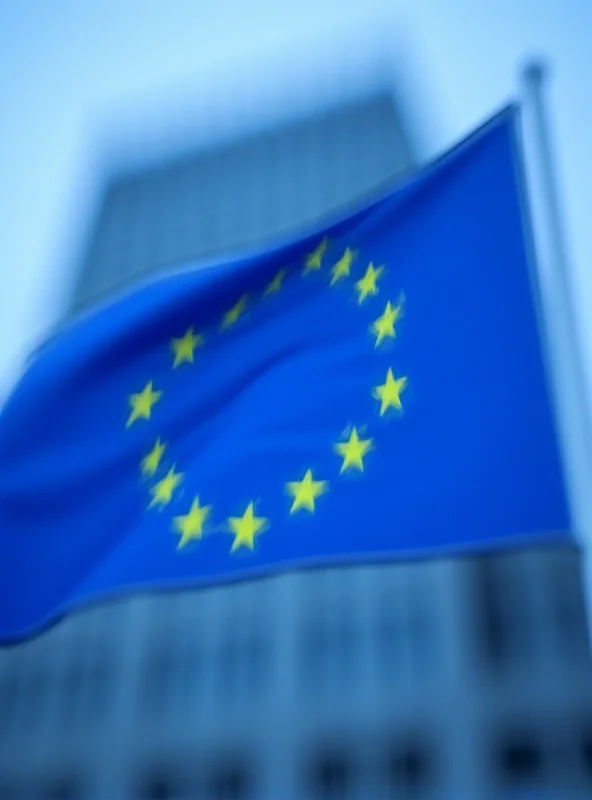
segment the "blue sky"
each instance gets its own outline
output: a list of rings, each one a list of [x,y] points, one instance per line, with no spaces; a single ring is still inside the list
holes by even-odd
[[[553,70],[549,93],[553,135],[568,242],[574,306],[592,397],[592,236],[590,212],[592,117],[592,83],[587,79],[592,23],[590,0],[426,0],[415,2],[367,0],[363,3],[300,0],[297,4],[262,2],[129,0],[22,0],[0,4],[0,102],[2,125],[0,156],[0,249],[3,267],[0,300],[0,402],[18,376],[28,352],[60,317],[72,279],[74,258],[100,181],[101,169],[119,137],[137,149],[191,135],[217,135],[205,121],[213,108],[222,126],[235,124],[236,109],[243,125],[270,114],[281,116],[316,94],[330,93],[336,69],[347,80],[357,81],[379,58],[392,72],[394,84],[400,86],[424,156],[431,157],[451,145],[518,92],[517,70],[524,57],[534,53],[549,57]]]

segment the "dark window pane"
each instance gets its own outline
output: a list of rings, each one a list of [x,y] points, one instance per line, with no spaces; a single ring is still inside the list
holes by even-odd
[[[81,787],[74,779],[68,778],[57,778],[50,781],[41,788],[39,795],[40,800],[82,800],[84,793]]]
[[[202,655],[197,646],[188,647],[181,653],[177,667],[179,685],[182,691],[183,697],[187,699],[193,696],[199,685],[199,680],[202,668]]]
[[[557,653],[560,658],[570,661],[581,661],[589,658],[590,653],[581,565],[579,553],[568,552],[557,552],[549,565],[549,596],[553,617],[551,624],[555,627]]]
[[[141,784],[137,796],[139,800],[176,800],[184,795],[179,782],[171,772],[163,771],[162,773],[154,774],[147,777]]]
[[[583,734],[581,745],[581,753],[585,772],[589,780],[592,782],[592,730],[588,730]]]
[[[95,720],[99,716],[103,716],[108,709],[109,689],[112,679],[112,671],[110,662],[104,657],[99,657],[95,663],[91,667],[88,678],[89,682],[89,705],[88,709]]]
[[[379,668],[388,675],[401,667],[404,645],[405,634],[404,623],[400,609],[393,598],[384,598],[377,610],[374,631]]]
[[[300,636],[299,661],[300,673],[303,683],[310,685],[321,682],[324,676],[326,667],[328,650],[328,639],[326,625],[321,619],[308,618],[303,621]]]
[[[39,670],[36,670],[24,678],[22,683],[21,702],[19,712],[19,721],[23,726],[28,727],[35,725],[43,713],[43,708],[47,695],[48,682],[46,674]]]
[[[539,744],[533,739],[525,736],[518,738],[513,738],[501,746],[499,753],[499,767],[502,778],[506,785],[512,785],[526,783],[538,783],[543,773],[543,754]]]
[[[475,563],[475,571],[476,617],[475,621],[477,630],[478,642],[480,655],[486,663],[497,665],[504,660],[505,652],[501,610],[496,600],[496,590],[491,557],[478,559]]]
[[[0,800],[20,800],[21,797],[23,797],[23,792],[18,788],[17,784],[9,781],[0,780]]]
[[[20,686],[20,675],[15,671],[10,671],[1,676],[0,681],[0,736],[8,733],[13,724],[15,712]]]
[[[208,788],[207,797],[216,798],[216,800],[243,800],[251,795],[251,783],[250,776],[244,765],[237,764],[226,766],[215,771],[211,776],[208,782]]]
[[[61,714],[62,722],[67,723],[71,723],[78,718],[81,710],[85,685],[85,679],[84,668],[81,662],[71,664],[62,678],[61,689]]]
[[[171,689],[173,670],[173,663],[171,654],[164,650],[157,650],[151,654],[146,664],[146,670],[142,680],[141,701],[143,709],[150,711],[160,710],[168,705]]]
[[[423,788],[427,785],[431,777],[433,766],[427,749],[417,744],[410,744],[393,749],[389,761],[389,772],[391,788],[395,792],[405,793]]]
[[[220,694],[224,698],[228,698],[237,692],[240,673],[241,658],[241,654],[239,642],[236,639],[228,638],[220,643],[218,655],[218,676]]]
[[[247,672],[247,682],[249,687],[253,689],[260,689],[264,687],[270,690],[269,660],[270,658],[269,643],[265,637],[260,633],[252,635],[245,644],[245,653]]]
[[[489,556],[478,559],[475,563],[477,630],[481,655],[486,665],[497,668],[521,664],[531,664],[536,655],[534,633],[541,614],[532,606],[531,589],[535,576],[523,552],[515,555]]]
[[[351,790],[354,777],[352,764],[345,755],[335,753],[321,756],[312,767],[312,781],[313,796],[320,798],[345,798]]]
[[[331,650],[331,677],[339,679],[349,677],[355,673],[356,659],[359,653],[357,646],[357,634],[350,617],[345,616],[334,617],[332,621],[329,641]]]
[[[435,634],[432,622],[430,609],[427,596],[419,589],[412,593],[409,599],[407,620],[408,628],[408,641],[412,667],[422,669],[427,666],[431,669],[436,669],[436,651],[434,638]]]

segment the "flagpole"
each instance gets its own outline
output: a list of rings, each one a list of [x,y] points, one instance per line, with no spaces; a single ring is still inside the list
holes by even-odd
[[[536,255],[536,263],[544,315],[544,323],[554,382],[564,457],[567,487],[570,496],[573,525],[579,543],[585,547],[585,590],[587,595],[589,628],[592,617],[592,568],[589,555],[592,543],[592,421],[580,349],[576,312],[570,280],[568,250],[561,215],[561,207],[545,99],[548,82],[548,69],[541,59],[530,59],[521,69],[522,97],[522,123],[525,165],[530,190],[529,197]]]

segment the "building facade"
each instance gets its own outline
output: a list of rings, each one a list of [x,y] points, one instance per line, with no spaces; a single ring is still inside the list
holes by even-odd
[[[589,798],[592,792],[592,679],[578,552],[568,547],[453,560],[295,572],[228,587],[129,598],[78,612],[30,642],[0,652],[0,800],[138,799],[263,800],[400,798],[404,800],[505,800],[512,797]],[[396,106],[388,93],[372,92],[337,103],[323,112],[216,147],[189,152],[114,176],[108,183],[89,236],[72,309],[73,313],[131,282],[189,260],[210,259],[295,233],[328,214],[342,211],[413,167],[413,150]]]
[[[368,95],[354,96],[315,115],[244,136],[220,145],[185,153],[112,176],[101,199],[90,234],[72,304],[73,312],[123,285],[158,271],[194,260],[218,258],[297,233],[326,215],[346,208],[413,167],[414,158],[408,135],[391,97],[386,91]]]

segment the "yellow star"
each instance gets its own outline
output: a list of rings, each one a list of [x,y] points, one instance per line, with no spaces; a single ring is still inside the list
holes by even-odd
[[[263,296],[267,296],[276,293],[280,290],[282,283],[287,271],[286,269],[280,269],[274,278],[269,284],[265,290]]]
[[[355,257],[355,253],[348,247],[341,258],[336,262],[331,271],[332,275],[330,285],[333,286],[340,280],[350,275],[351,265]]]
[[[393,407],[398,410],[402,410],[402,404],[400,398],[401,394],[407,385],[407,377],[395,378],[390,367],[387,373],[386,380],[384,384],[376,387],[373,391],[373,396],[381,401],[380,416],[383,416],[386,411],[389,407]]]
[[[328,239],[325,237],[320,243],[314,251],[307,255],[303,272],[305,274],[312,271],[321,269],[322,263],[322,259],[325,253],[328,243]]]
[[[223,330],[229,327],[236,323],[239,318],[246,308],[248,295],[243,295],[229,311],[224,314],[221,326]]]
[[[178,487],[181,482],[183,477],[182,473],[175,473],[175,466],[174,464],[165,477],[154,485],[150,490],[153,497],[149,504],[149,508],[158,505],[163,506],[167,504],[171,501],[174,490]]]
[[[235,536],[231,549],[232,553],[240,547],[245,547],[253,551],[254,547],[255,537],[267,527],[268,519],[254,516],[254,504],[250,503],[247,508],[242,517],[230,517],[228,521],[230,529]]]
[[[152,450],[142,459],[140,466],[142,474],[146,476],[151,476],[155,474],[159,466],[162,457],[166,448],[166,443],[161,443],[160,438],[157,438]]]
[[[373,439],[360,440],[358,436],[357,429],[354,427],[347,442],[339,443],[335,445],[335,451],[343,457],[343,463],[339,472],[342,473],[349,467],[353,467],[363,471],[363,458],[372,447]]]
[[[175,516],[173,519],[173,528],[182,535],[176,548],[180,549],[186,545],[191,539],[202,539],[203,527],[210,513],[212,506],[200,506],[199,501],[199,497],[195,496],[189,512],[185,515]]]
[[[162,397],[162,391],[153,391],[153,383],[151,380],[141,392],[132,394],[129,398],[129,403],[132,408],[132,410],[126,424],[128,428],[132,425],[134,421],[140,418],[150,419],[152,406]]]
[[[378,347],[385,338],[396,338],[396,334],[394,326],[401,314],[403,308],[400,304],[394,307],[388,301],[385,310],[382,315],[375,320],[371,327],[372,333],[376,335],[375,347]]]
[[[288,492],[294,499],[290,511],[291,515],[301,508],[305,508],[312,512],[315,510],[315,499],[327,491],[328,481],[314,481],[312,477],[312,471],[308,469],[302,481],[287,482],[286,487]]]
[[[383,267],[375,268],[372,263],[368,267],[363,277],[356,282],[355,286],[358,293],[358,303],[361,304],[368,296],[377,294],[378,290],[376,283],[383,271]]]
[[[193,356],[195,348],[199,345],[203,344],[204,336],[195,334],[191,326],[182,338],[173,338],[171,341],[171,347],[174,353],[174,359],[173,368],[177,367],[181,364],[185,362],[193,363]]]

